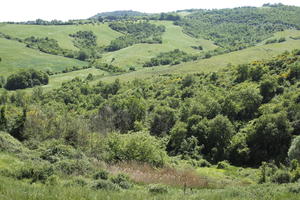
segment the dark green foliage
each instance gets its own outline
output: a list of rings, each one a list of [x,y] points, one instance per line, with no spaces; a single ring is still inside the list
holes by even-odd
[[[271,177],[271,181],[275,183],[281,184],[285,183],[289,183],[291,180],[291,175],[288,171],[284,170],[279,170]]]
[[[46,163],[42,162],[27,162],[26,165],[22,167],[17,171],[17,175],[16,175],[18,179],[31,179],[33,183],[34,182],[40,181],[44,183],[47,179],[49,177],[54,174],[54,170],[52,166]]]
[[[200,50],[200,51],[204,49],[203,48],[200,44],[200,46],[192,46],[193,49]]]
[[[47,37],[45,38],[40,38],[32,36],[30,37],[25,39],[24,42],[25,44],[26,42],[26,46],[30,48],[37,49],[42,52],[51,54],[55,55],[59,55],[67,57],[74,58],[76,53],[70,50],[64,49],[61,48],[58,43],[55,39],[51,39]]]
[[[55,163],[55,169],[57,172],[61,172],[62,174],[71,175],[84,175],[88,173],[91,169],[91,166],[89,162],[85,159],[72,160],[70,159],[66,159]]]
[[[151,60],[147,62],[142,66],[146,67],[150,67],[162,65],[176,65],[181,63],[182,62],[186,62],[197,59],[197,56],[194,56],[190,55],[183,51],[178,50],[180,49],[176,49],[170,52],[160,53],[157,57],[151,58]]]
[[[290,65],[289,69],[290,69],[288,76],[289,79],[300,79],[300,62],[296,62],[298,63],[295,63],[291,65]]]
[[[217,167],[217,169],[226,169],[231,165],[227,162],[229,161],[220,161],[222,162],[218,162]]]
[[[267,160],[273,159],[277,161],[282,160],[287,156],[287,151],[288,151],[291,139],[291,133],[292,129],[290,123],[287,119],[286,113],[281,112],[274,114],[266,114],[256,119],[248,125],[247,130],[248,137],[247,139],[247,143],[250,149],[250,157],[251,163],[258,163],[262,161]]]
[[[297,136],[293,141],[289,149],[288,154],[290,160],[296,159],[299,163],[300,161],[300,136]]]
[[[29,88],[40,85],[47,85],[49,81],[49,78],[47,74],[41,71],[33,70],[35,69],[29,69],[31,70],[22,71],[18,73],[10,75],[7,79],[7,81],[5,87],[6,89],[11,90],[22,89]]]
[[[93,64],[96,69],[100,69],[104,71],[110,72],[112,73],[125,72],[125,70],[117,66],[111,64],[103,63],[97,63],[99,62]]]
[[[180,16],[174,13],[161,13],[159,19],[160,20],[176,21],[180,20],[181,18]]]
[[[116,22],[112,23],[109,25],[113,30],[118,31],[125,34],[124,36],[120,36],[120,37],[112,41],[111,41],[110,45],[105,49],[108,51],[114,51],[139,43],[147,43],[151,44],[158,43],[162,43],[162,39],[161,34],[166,31],[164,26],[157,26],[144,21],[136,22],[131,22],[127,21],[129,22]]]
[[[128,189],[132,187],[131,183],[130,182],[129,177],[125,174],[120,174],[116,175],[117,176],[111,178],[111,182],[117,185],[121,188],[124,189]]]
[[[283,37],[282,37],[278,39],[270,39],[265,42],[265,44],[279,43],[285,42],[287,40]]]
[[[239,50],[256,44],[273,35],[273,33],[287,29],[292,28],[296,29],[300,27],[299,18],[299,8],[291,6],[281,6],[277,7],[271,7],[262,9],[253,7],[245,7],[232,9],[210,10],[199,10],[185,17],[176,23],[176,24],[184,27],[184,31],[188,34],[197,37],[203,37],[214,41],[217,45],[230,50]]]
[[[154,115],[150,125],[150,129],[151,133],[158,136],[162,136],[167,134],[171,129],[174,125],[176,121],[175,110],[172,109],[168,107],[157,107],[154,113]]]
[[[95,34],[91,31],[79,31],[73,34],[70,34],[69,36],[74,38],[74,46],[80,48],[80,49],[85,48],[96,47],[97,45],[97,38]]]
[[[101,170],[99,171],[95,174],[94,174],[93,178],[96,180],[100,179],[107,180],[108,180],[109,172],[108,172],[105,170]]]
[[[96,181],[95,181],[93,186],[92,187],[93,189],[98,190],[103,190],[114,191],[118,191],[120,190],[120,186],[119,188],[118,185],[115,184],[108,180],[98,180]]]

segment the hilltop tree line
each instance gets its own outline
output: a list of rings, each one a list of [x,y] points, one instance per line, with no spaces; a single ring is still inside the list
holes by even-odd
[[[1,109],[0,126],[2,131],[8,132],[16,138],[24,142],[31,148],[35,148],[36,144],[43,143],[51,139],[61,141],[85,152],[91,156],[111,162],[134,160],[157,163],[154,165],[161,165],[167,161],[167,156],[157,161],[154,153],[151,159],[145,157],[141,154],[132,155],[118,135],[110,133],[128,134],[135,133],[131,139],[142,136],[138,134],[142,132],[145,137],[155,137],[160,146],[159,151],[165,152],[170,156],[182,159],[199,161],[205,158],[208,162],[215,163],[227,159],[231,164],[246,166],[259,166],[261,162],[273,160],[277,163],[286,163],[292,140],[299,135],[300,107],[299,108],[300,50],[289,52],[267,61],[259,61],[244,65],[230,66],[219,72],[188,75],[164,75],[153,79],[145,80],[138,79],[127,83],[121,83],[118,79],[111,83],[100,82],[95,85],[89,85],[89,79],[82,80],[78,78],[64,83],[60,88],[44,93],[41,88],[34,88],[32,95],[18,91],[14,93],[2,93],[0,97]],[[108,140],[100,139],[106,135]],[[135,140],[134,144],[139,145],[139,141]]]

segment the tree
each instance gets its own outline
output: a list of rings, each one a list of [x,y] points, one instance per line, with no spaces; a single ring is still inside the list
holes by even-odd
[[[11,90],[21,89],[30,88],[39,85],[47,85],[49,81],[49,78],[47,73],[40,71],[35,70],[33,69],[28,69],[30,70],[25,70],[18,73],[13,74],[8,77],[5,86],[6,89]]]
[[[296,161],[297,159],[299,163],[300,161],[300,136],[297,136],[292,142],[292,143],[288,151],[288,156],[290,160],[296,159]]]
[[[282,162],[287,157],[287,153],[290,145],[292,128],[290,123],[285,112],[280,112],[273,114],[265,114],[249,123],[246,130],[247,138],[247,144],[250,150],[250,163],[254,165],[257,164],[257,165],[264,161],[274,160],[278,162]]]
[[[150,126],[150,132],[155,135],[160,136],[162,136],[168,133],[174,125],[176,121],[175,111],[172,109],[166,106],[160,106],[156,108]]]
[[[208,140],[207,138],[208,143],[204,144],[206,151],[206,153],[210,153],[215,162],[220,161],[225,159],[225,153],[226,149],[229,145],[232,137],[234,136],[235,132],[234,128],[232,124],[226,116],[221,115],[217,115],[216,117],[208,122]]]
[[[88,59],[89,57],[89,55],[87,51],[85,50],[80,50],[78,54],[78,59],[84,61]]]
[[[277,79],[273,76],[268,76],[264,77],[260,84],[260,93],[263,97],[263,101],[264,103],[268,102],[275,96],[278,86]]]
[[[187,136],[187,124],[183,122],[179,121],[178,120],[170,132],[170,139],[168,144],[167,147],[168,152],[170,152],[170,155],[174,156],[179,154],[180,152],[181,145],[183,141],[184,141]]]

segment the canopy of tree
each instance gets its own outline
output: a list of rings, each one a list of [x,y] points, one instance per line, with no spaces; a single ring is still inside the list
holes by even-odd
[[[35,70],[33,69],[29,69],[31,70],[22,71],[18,73],[10,75],[7,79],[7,81],[5,85],[5,88],[9,90],[13,90],[20,89],[29,88],[40,85],[47,85],[49,80],[49,79],[48,75],[44,72]]]

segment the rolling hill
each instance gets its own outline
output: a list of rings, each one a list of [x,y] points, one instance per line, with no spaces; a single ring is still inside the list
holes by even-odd
[[[58,56],[51,55],[44,53],[25,47],[25,45],[16,41],[9,40],[0,38],[0,58],[1,56],[0,69],[1,75],[7,76],[21,69],[32,68],[40,70],[49,70],[55,72],[59,72],[63,70],[68,67],[79,66],[84,66],[88,63],[77,60]]]

